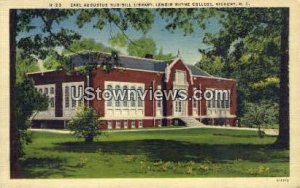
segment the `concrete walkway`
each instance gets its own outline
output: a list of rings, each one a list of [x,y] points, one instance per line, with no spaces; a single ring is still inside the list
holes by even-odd
[[[135,129],[130,129],[112,130],[105,130],[104,132],[114,133],[123,132],[133,132],[152,131],[159,131],[174,130],[193,129],[207,128],[214,129],[218,129],[237,130],[258,131],[258,129],[256,128],[238,127],[231,127],[213,126],[201,126],[197,127],[181,127],[171,128],[173,127],[165,128],[164,127],[158,128],[153,128]],[[46,129],[30,129],[31,131],[42,132],[57,133],[64,134],[68,134],[72,133],[68,130],[47,129]],[[278,129],[262,129],[265,133],[267,135],[273,136],[277,136],[278,134]]]

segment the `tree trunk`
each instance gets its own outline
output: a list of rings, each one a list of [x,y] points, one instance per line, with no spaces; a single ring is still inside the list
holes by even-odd
[[[275,146],[280,148],[284,148],[288,149],[289,147],[289,65],[289,51],[288,47],[289,41],[288,42],[289,30],[289,10],[288,8],[284,8],[283,10],[282,8],[282,21],[281,42],[281,51],[280,76],[280,99],[279,120],[279,135],[276,142],[275,141]]]
[[[10,174],[11,178],[20,178],[20,166],[19,162],[20,150],[20,138],[18,130],[16,123],[16,114],[15,109],[16,111],[15,100],[16,100],[15,93],[15,83],[16,79],[15,75],[16,55],[16,10],[11,9],[10,12],[9,19],[10,17]]]

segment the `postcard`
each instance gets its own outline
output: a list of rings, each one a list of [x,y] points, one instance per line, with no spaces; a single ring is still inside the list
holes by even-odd
[[[30,1],[0,2],[2,31],[1,50],[2,57],[1,82],[3,86],[1,96],[1,129],[0,187],[202,187],[300,187],[299,170],[299,111],[298,88],[299,60],[299,1],[177,1],[71,1],[47,1]]]

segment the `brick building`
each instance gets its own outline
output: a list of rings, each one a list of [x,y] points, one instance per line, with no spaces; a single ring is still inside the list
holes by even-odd
[[[199,69],[194,66],[185,64],[180,57],[169,61],[161,61],[148,58],[142,58],[126,56],[119,56],[118,65],[108,72],[105,71],[101,63],[107,54],[102,53],[96,58],[88,59],[80,55],[74,55],[71,59],[73,65],[77,68],[91,62],[98,64],[97,68],[88,76],[77,73],[69,74],[61,70],[31,73],[29,75],[33,80],[38,91],[45,94],[49,97],[49,105],[48,110],[39,112],[32,117],[33,127],[64,128],[68,120],[74,115],[78,106],[84,103],[93,107],[96,111],[102,121],[99,126],[104,129],[124,129],[137,128],[156,127],[174,125],[186,125],[196,122],[201,122],[208,125],[226,125],[235,126],[236,116],[236,81],[231,79],[215,77]],[[113,90],[138,90],[142,91],[147,90],[152,91],[156,90],[169,91],[177,89],[187,90],[188,100],[168,100],[165,98],[162,100],[150,100],[151,92],[148,92],[144,100],[123,100],[113,99],[108,101],[98,100],[87,101],[83,99],[81,100],[73,100],[71,96],[72,93],[78,94],[83,92],[87,86],[104,89]],[[212,91],[217,90],[227,90],[229,94],[227,100],[223,99],[213,100],[194,100],[192,96],[195,90],[204,91],[208,89]]]

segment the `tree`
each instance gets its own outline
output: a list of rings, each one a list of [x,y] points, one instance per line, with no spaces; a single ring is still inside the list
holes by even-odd
[[[217,9],[180,9],[176,10],[168,9],[160,9],[160,15],[166,19],[170,19],[167,29],[171,30],[178,29],[182,29],[186,34],[194,32],[195,27],[197,26],[204,29],[208,22],[209,18],[217,17],[222,27],[217,33],[207,33],[203,41],[211,47],[207,49],[200,49],[201,53],[209,57],[217,56],[218,57],[222,57],[224,68],[224,75],[228,77],[232,75],[232,66],[234,63],[230,64],[230,54],[232,54],[231,50],[233,50],[236,57],[243,55],[243,51],[241,51],[245,39],[253,39],[256,37],[262,39],[257,42],[258,45],[270,36],[274,37],[279,39],[280,43],[272,42],[268,43],[266,50],[264,54],[272,56],[279,59],[280,68],[279,79],[280,77],[279,98],[280,103],[279,116],[279,135],[275,145],[284,148],[289,148],[289,99],[288,58],[288,50],[289,12],[288,8],[231,8],[229,9],[223,8]],[[252,51],[253,55],[249,60],[250,64],[253,59],[257,59],[260,63],[268,69],[273,67],[268,66],[268,62],[265,62],[262,55]],[[243,95],[249,94],[249,92],[244,91]],[[240,58],[245,58],[248,56],[244,56]],[[197,20],[195,25],[194,19]],[[267,80],[267,77],[263,78]],[[256,80],[259,82],[262,80]],[[193,19],[188,19],[192,17]],[[253,74],[252,72],[248,74]]]
[[[100,134],[99,123],[99,118],[97,114],[93,108],[85,106],[78,108],[75,116],[68,122],[67,127],[67,128],[71,130],[76,137],[84,138],[85,142],[93,142],[94,137]]]
[[[83,38],[81,40],[77,40],[73,41],[71,45],[66,49],[63,50],[63,54],[66,55],[76,53],[85,52],[89,52],[93,51],[98,52],[103,52],[110,53],[113,49],[108,47],[103,44],[99,42],[97,42],[93,39]]]
[[[155,42],[152,38],[148,37],[140,37],[142,38],[131,40],[133,39],[128,39],[124,34],[120,33],[119,33],[112,37],[109,42],[113,46],[123,48],[127,48],[128,55],[140,57],[144,57],[148,54],[154,55],[153,56],[153,58],[159,60],[169,60],[173,58],[172,53],[164,54],[162,46],[157,53],[157,50],[156,44]]]
[[[143,38],[138,39],[134,41],[128,45],[127,50],[129,54],[129,55],[141,57],[145,57],[146,54],[150,54],[154,55],[156,52],[156,45],[153,39],[151,38],[141,37]]]
[[[93,26],[101,31],[104,26],[114,24],[120,31],[124,33],[130,28],[141,31],[145,33],[149,30],[154,19],[152,11],[145,9],[95,9],[73,10],[53,9],[49,10],[45,9],[28,9],[26,10],[10,10],[10,73],[10,97],[10,120],[10,144],[11,159],[10,163],[11,169],[11,177],[15,178],[19,177],[19,165],[18,160],[20,156],[19,150],[23,147],[19,144],[20,138],[18,127],[16,123],[16,116],[15,112],[17,107],[15,101],[16,97],[15,86],[16,46],[20,49],[22,58],[32,58],[44,60],[51,54],[63,65],[62,68],[72,69],[69,58],[60,54],[56,50],[57,47],[62,47],[72,52],[72,49],[69,48],[73,41],[82,38],[79,34],[72,30],[61,27],[56,30],[53,29],[54,25],[58,25],[71,16],[77,16],[76,22],[79,27],[82,27],[94,18],[97,22]],[[25,35],[34,30],[38,27],[42,32],[36,32],[33,34]],[[38,20],[39,25],[32,25],[33,20]],[[116,53],[113,53],[111,59],[117,59]],[[15,40],[18,35],[19,37],[18,41]],[[107,63],[107,60],[102,63]]]

